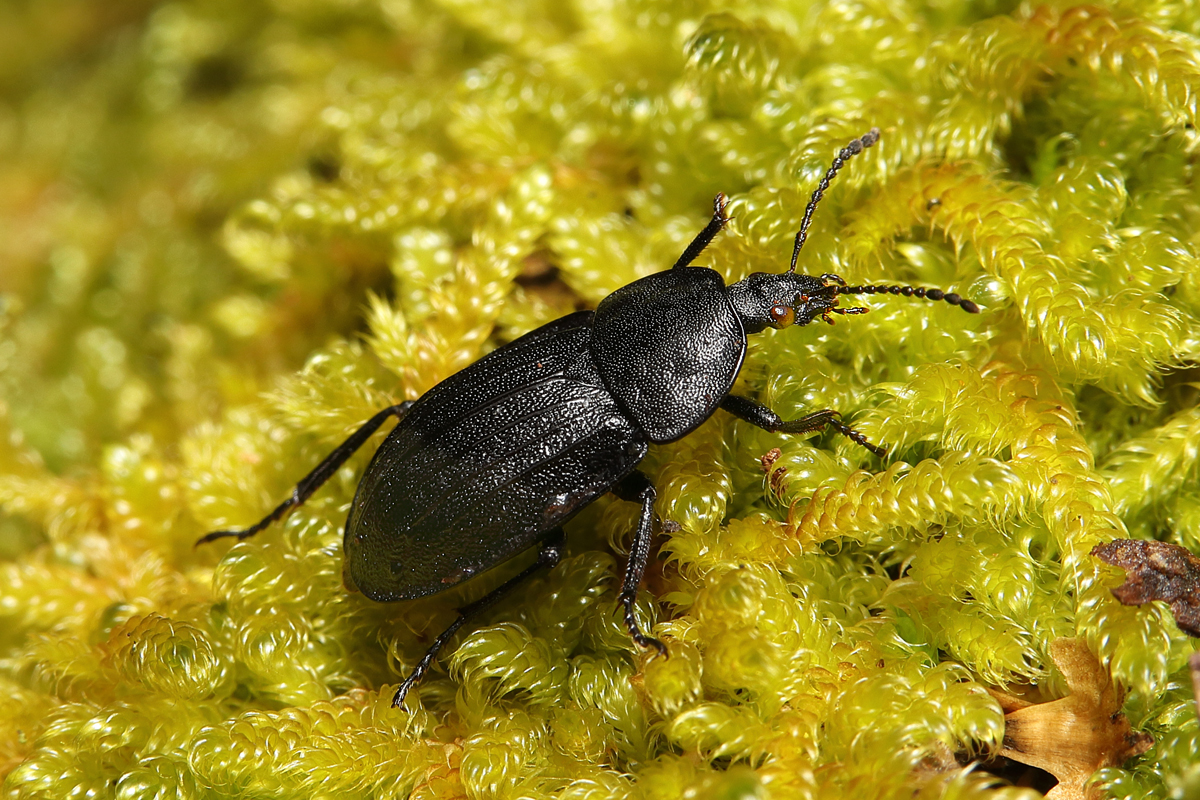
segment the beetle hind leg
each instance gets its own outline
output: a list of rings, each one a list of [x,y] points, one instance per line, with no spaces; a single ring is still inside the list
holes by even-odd
[[[290,497],[257,523],[245,529],[213,531],[198,539],[195,546],[226,537],[236,537],[239,541],[254,535],[285,516],[292,510],[302,504],[340,468],[370,437],[389,417],[403,418],[415,401],[406,401],[378,412],[334,450],[296,485]]]
[[[620,499],[640,503],[642,507],[639,523],[630,548],[629,558],[619,600],[624,608],[624,621],[634,642],[644,649],[653,648],[665,658],[668,654],[666,646],[660,641],[643,633],[637,623],[634,610],[639,587],[645,572],[653,535],[654,505],[656,497],[656,489],[644,473],[635,470],[620,481],[612,490]]]
[[[438,636],[414,668],[411,674],[402,681],[393,698],[392,707],[400,707],[408,693],[423,677],[434,662],[440,650],[464,624],[496,603],[536,572],[544,568],[553,568],[561,560],[565,547],[565,533],[561,527],[554,530],[540,548],[537,559],[533,564],[483,597],[459,609],[459,617]]]

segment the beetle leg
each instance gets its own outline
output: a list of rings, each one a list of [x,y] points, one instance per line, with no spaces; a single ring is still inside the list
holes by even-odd
[[[839,420],[839,412],[828,409],[817,411],[795,420],[786,421],[766,406],[748,398],[729,394],[720,403],[721,408],[748,422],[768,431],[794,434],[805,433],[831,427],[877,456],[884,457],[887,452],[885,448],[870,443],[864,435]]]
[[[667,648],[661,641],[643,634],[638,625],[634,613],[634,607],[638,592],[646,567],[653,534],[654,504],[656,497],[656,489],[644,473],[634,470],[611,489],[620,499],[641,503],[642,509],[637,530],[632,541],[624,580],[618,601],[624,606],[625,623],[634,642],[643,648],[653,647],[664,657],[668,655]]]
[[[334,450],[297,484],[291,496],[256,524],[242,530],[220,530],[211,532],[197,540],[196,546],[225,537],[235,537],[240,540],[253,536],[303,503],[340,468],[351,455],[360,448],[387,419],[394,416],[401,420],[415,401],[406,401],[378,412]]]
[[[452,636],[470,619],[493,605],[506,595],[514,588],[536,572],[544,568],[552,568],[560,561],[565,547],[565,534],[560,526],[553,531],[540,548],[537,559],[533,564],[483,597],[459,609],[459,617],[436,638],[411,673],[399,686],[393,698],[392,707],[400,707],[409,691],[419,682],[434,662],[439,651]]]
[[[727,197],[722,193],[718,193],[714,201],[714,210],[712,218],[708,224],[694,239],[688,246],[672,268],[678,268],[687,267],[710,244],[713,239],[728,223],[730,218],[725,212],[729,202]]]

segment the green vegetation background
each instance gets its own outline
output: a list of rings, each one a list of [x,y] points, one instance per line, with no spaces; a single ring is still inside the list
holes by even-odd
[[[1196,176],[1200,11],[1194,2],[1134,0],[1099,5],[875,1],[337,0],[44,0],[0,4],[0,382],[5,400],[0,475],[0,774],[11,798],[612,797],[1030,797],[962,764],[999,752],[1004,717],[986,687],[1060,697],[1068,690],[1047,654],[1052,640],[1080,636],[1129,692],[1125,713],[1157,742],[1141,759],[1099,773],[1096,790],[1110,797],[1182,797],[1199,789],[1197,722],[1184,664],[1193,649],[1162,607],[1119,607],[1108,592],[1123,576],[1087,555],[1094,544],[1127,534],[1200,548],[1200,410],[1197,406],[1200,196]],[[204,531],[256,521],[329,449],[380,407],[421,392],[499,344],[670,263],[707,219],[716,191],[731,194],[736,221],[701,259],[730,278],[783,268],[808,194],[838,147],[875,125],[884,138],[845,170],[818,213],[801,269],[861,281],[908,281],[967,293],[985,308],[976,318],[939,303],[871,299],[871,315],[755,336],[739,386],[788,417],[831,406],[892,452],[882,461],[838,436],[771,436],[720,413],[695,434],[650,456],[662,517],[682,527],[662,536],[640,608],[673,655],[653,661],[632,647],[615,611],[615,591],[635,508],[605,498],[570,526],[569,558],[458,639],[402,712],[387,708],[394,686],[465,599],[480,595],[518,564],[429,600],[381,607],[341,588],[340,530],[366,451],[286,523],[242,544],[192,547]],[[776,446],[782,453],[765,476],[759,458]]]

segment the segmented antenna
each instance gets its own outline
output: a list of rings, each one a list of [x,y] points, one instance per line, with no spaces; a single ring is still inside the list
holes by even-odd
[[[874,145],[880,139],[880,130],[874,127],[861,137],[853,140],[837,154],[832,164],[810,197],[800,228],[796,235],[790,266],[786,273],[794,273],[800,251],[806,239],[812,217],[817,205],[833,179],[839,171],[851,157]]]
[[[890,294],[921,298],[937,301],[944,301],[969,313],[979,313],[979,308],[976,303],[955,293],[947,293],[940,289],[897,285],[864,285],[854,286],[838,285],[833,287],[833,294],[851,294],[855,295],[870,294]]]

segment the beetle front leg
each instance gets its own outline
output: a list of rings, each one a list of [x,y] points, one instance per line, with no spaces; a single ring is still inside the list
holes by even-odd
[[[687,267],[710,244],[713,239],[728,223],[730,219],[726,212],[729,201],[724,193],[718,193],[715,198],[713,215],[707,226],[694,238],[671,269]]]
[[[654,647],[664,657],[668,655],[667,648],[660,640],[644,635],[637,624],[634,608],[640,584],[644,575],[653,536],[654,504],[656,497],[656,489],[644,473],[634,470],[611,489],[622,500],[641,503],[642,508],[638,525],[630,549],[629,558],[619,599],[624,608],[625,623],[634,642],[644,648]]]
[[[235,537],[240,540],[253,536],[303,503],[341,467],[370,437],[388,418],[394,416],[401,420],[415,401],[406,401],[378,412],[334,450],[297,484],[290,497],[257,523],[245,529],[235,530],[220,530],[209,533],[197,540],[196,546],[225,537]]]
[[[839,412],[828,409],[817,411],[795,420],[786,421],[765,405],[744,397],[729,394],[721,402],[719,406],[730,413],[767,431],[794,434],[805,433],[831,427],[879,457],[885,457],[887,452],[885,448],[870,443],[864,435],[841,422]]]
[[[561,527],[554,530],[540,548],[537,559],[533,564],[483,597],[459,609],[459,617],[438,636],[422,657],[410,675],[402,681],[393,698],[392,708],[401,706],[407,694],[422,678],[434,662],[439,651],[460,628],[473,617],[495,604],[517,586],[536,572],[544,568],[553,568],[561,560],[565,547],[565,533]]]

